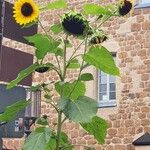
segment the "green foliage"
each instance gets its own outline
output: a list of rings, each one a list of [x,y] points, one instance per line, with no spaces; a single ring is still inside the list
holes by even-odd
[[[30,104],[30,101],[22,100],[19,101],[9,106],[7,106],[4,112],[5,113],[0,114],[0,122],[7,122],[12,120],[17,114],[18,113],[23,109]]]
[[[63,112],[66,116],[67,117],[71,120],[75,122],[78,122],[83,123],[88,122],[96,115],[98,107],[97,109],[97,102],[94,100],[90,98],[85,96],[82,96],[80,97],[76,100],[73,101],[69,99],[61,99],[59,105],[59,107]]]
[[[40,128],[36,128],[36,130],[31,133],[26,140],[24,145],[23,146],[22,150],[46,150],[46,147],[49,142],[50,141],[52,136],[52,132],[51,132],[50,128],[44,127],[38,127]]]
[[[23,26],[22,28],[28,28],[32,27],[32,26],[37,24],[37,22],[32,22],[30,23],[29,23]]]
[[[33,43],[36,48],[36,53],[35,53],[37,58],[39,59],[43,59],[45,55],[49,52],[51,53],[55,53],[55,49],[59,46],[60,43],[59,42],[54,40],[50,37],[49,37],[46,35],[38,34],[36,34],[32,36],[25,37],[26,40],[28,40],[28,42]]]
[[[41,117],[37,119],[36,124],[44,126],[49,125],[47,118]]]
[[[80,76],[80,80],[85,81],[89,81],[94,80],[94,78],[92,74],[90,73],[85,73]]]
[[[28,76],[33,72],[35,72],[33,71],[39,67],[37,63],[36,63],[34,64],[33,64],[24,70],[23,70],[18,74],[17,78],[8,83],[7,88],[8,89],[10,89],[14,87],[21,81]]]
[[[117,15],[118,7],[113,5],[103,6],[98,5],[94,4],[86,4],[83,6],[83,10],[86,15],[97,15],[96,21],[100,20],[100,23],[97,28],[93,28],[89,21],[80,13],[72,11],[64,14],[62,18],[62,22],[53,25],[49,28],[53,32],[54,38],[44,28],[41,22],[39,20],[39,24],[45,33],[46,34],[36,34],[25,38],[28,42],[33,44],[35,48],[35,55],[37,59],[37,63],[33,64],[18,74],[17,78],[12,81],[7,85],[7,89],[12,88],[21,82],[22,80],[35,71],[42,73],[50,70],[54,70],[59,78],[59,81],[54,81],[49,84],[55,83],[55,90],[59,95],[58,101],[54,101],[52,93],[50,89],[48,89],[48,84],[43,83],[36,86],[31,86],[30,89],[31,91],[35,91],[39,90],[44,91],[45,102],[53,106],[58,114],[58,121],[55,125],[57,126],[57,130],[53,129],[52,130],[48,127],[49,125],[46,115],[37,119],[36,124],[40,126],[36,130],[32,132],[26,140],[23,146],[23,150],[72,150],[74,145],[71,145],[67,135],[61,131],[61,127],[64,122],[68,119],[80,123],[83,128],[90,134],[94,136],[97,141],[102,145],[106,136],[107,124],[105,120],[96,116],[98,108],[96,101],[84,95],[86,91],[85,81],[90,81],[95,79],[91,73],[83,73],[83,70],[92,65],[104,72],[111,75],[115,75],[119,76],[120,74],[119,70],[116,65],[110,52],[104,47],[99,44],[108,38],[107,37],[103,38],[103,35],[107,35],[103,31],[101,35],[96,32],[98,31],[102,31],[101,27],[107,20],[113,16]],[[5,112],[2,114],[0,114],[0,121],[4,122],[6,121],[10,121],[18,112],[30,103],[26,101],[20,101],[6,108]],[[40,10],[52,10],[66,8],[68,3],[64,0],[55,0],[54,2],[50,2],[43,8]],[[68,69],[78,69],[79,73],[76,79],[69,81],[66,79],[67,75],[67,71],[73,71]],[[55,54],[56,65],[49,63],[43,64],[45,56],[49,53]],[[73,38],[77,38],[83,41],[77,46],[73,46],[74,40]],[[27,28],[33,25],[36,22],[34,22],[22,27]],[[78,51],[84,43],[85,51]],[[97,38],[95,43],[90,42],[94,36]],[[72,52],[70,59],[67,54],[69,50]],[[76,37],[74,36],[70,36],[70,34],[75,35],[81,35]],[[63,113],[66,117],[63,119],[62,117]],[[95,149],[92,146],[89,150]],[[66,36],[64,31],[68,31]],[[97,39],[98,35],[99,39]]]
[[[73,147],[69,141],[68,138],[67,134],[63,132],[61,132],[60,135],[60,145],[61,149],[68,150],[72,150]]]
[[[62,58],[63,54],[63,49],[60,48],[60,47],[56,47],[58,48],[54,49],[54,52],[56,56],[61,56]]]
[[[81,125],[88,133],[93,135],[100,144],[104,144],[105,139],[107,132],[108,125],[106,121],[103,119],[97,116],[94,116],[90,122],[86,123],[81,123]]]
[[[115,63],[111,54],[105,47],[101,46],[92,46],[89,50],[89,52],[85,54],[84,58],[83,59],[88,63],[94,66],[98,69],[99,69],[104,72],[108,74],[115,75],[119,76],[120,74],[119,70],[115,64]]]
[[[77,69],[80,68],[80,64],[78,60],[79,59],[72,59],[68,64],[67,68],[73,69]]]
[[[98,15],[110,15],[113,13],[110,11],[105,7],[95,4],[86,4],[83,6],[83,10],[85,14]]]
[[[60,24],[55,24],[50,27],[52,28],[50,28],[53,33],[56,34],[57,34],[63,31],[63,29],[62,24],[58,23]]]
[[[79,96],[83,96],[85,94],[86,90],[86,88],[84,82],[80,81],[74,81],[73,83],[65,82],[67,83],[61,82],[57,82],[55,85],[55,89],[59,94],[63,96],[63,98],[69,98],[73,100],[76,100]]]
[[[56,0],[56,1],[48,3],[42,10],[52,10],[57,9],[66,8],[67,6],[67,4],[65,0]]]

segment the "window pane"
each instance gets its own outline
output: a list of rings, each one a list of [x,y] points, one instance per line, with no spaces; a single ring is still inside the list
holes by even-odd
[[[111,92],[114,91],[115,93],[116,88],[116,84],[115,83],[111,83],[109,84],[110,88],[109,86]]]
[[[115,100],[116,98],[116,92],[110,92],[109,95],[109,99],[111,100]]]
[[[149,3],[150,3],[150,0],[140,0],[140,1],[142,4]]]
[[[100,92],[106,92],[107,90],[107,84],[101,84],[100,87]]]
[[[100,93],[99,95],[100,99],[100,101],[107,101],[107,95],[104,91],[104,93]]]
[[[107,83],[107,76],[100,76],[100,83],[103,84]]]
[[[109,79],[109,81],[112,83],[114,83],[116,79],[115,76],[111,76],[110,74]]]

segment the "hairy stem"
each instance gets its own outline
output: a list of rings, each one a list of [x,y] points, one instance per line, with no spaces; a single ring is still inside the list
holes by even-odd
[[[60,142],[61,126],[62,126],[61,119],[62,121],[62,111],[59,111],[58,115],[58,119],[57,132],[56,146],[56,150],[59,150]]]
[[[59,150],[60,144],[60,137],[62,124],[63,124],[65,120],[63,122],[62,119],[62,112],[60,109],[58,113],[58,118],[57,131],[57,135],[56,146],[56,150]],[[64,49],[63,64],[63,73],[61,81],[64,82],[65,81],[66,73],[66,68],[67,70],[66,65],[66,51],[67,45],[66,40],[67,42],[68,35],[66,35],[66,37],[64,41]],[[63,97],[63,92],[64,86],[62,86],[61,97],[62,99]]]
[[[62,78],[62,73],[59,61],[57,56],[56,55],[55,53],[56,62],[57,60],[58,70],[57,71],[55,70],[59,76],[61,80]],[[49,34],[48,33],[45,29],[40,20],[38,20],[40,26],[48,38],[50,38]],[[41,62],[42,64],[43,60],[43,58]]]
[[[69,95],[69,98],[71,96],[75,89],[79,81],[80,76],[83,69],[82,70],[84,63],[84,59],[82,59],[82,61],[80,69],[78,76],[77,81]],[[85,56],[87,49],[88,35],[86,35],[85,42],[85,50],[84,48],[83,58]]]

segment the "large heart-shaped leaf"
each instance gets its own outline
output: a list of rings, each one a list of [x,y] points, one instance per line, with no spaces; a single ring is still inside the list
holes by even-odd
[[[103,119],[97,116],[94,116],[90,122],[86,123],[81,123],[81,126],[90,134],[92,134],[99,143],[102,144],[104,143],[107,132],[108,125],[106,121]]]
[[[28,40],[28,42],[33,43],[36,48],[36,53],[35,53],[37,58],[39,59],[43,59],[44,57],[48,52],[52,53],[56,52],[53,50],[56,49],[58,47],[59,43],[60,42],[56,41],[50,37],[48,37],[45,35],[40,34],[36,34],[32,36],[25,37],[26,40]]]
[[[0,114],[0,122],[7,122],[13,119],[17,114],[17,113],[23,109],[30,104],[30,101],[22,100],[19,101],[7,107],[6,108],[4,112],[5,113]]]
[[[64,0],[56,0],[56,1],[48,3],[42,10],[52,10],[57,9],[66,8],[67,6],[67,2]]]
[[[38,128],[30,134],[26,140],[24,145],[23,146],[22,150],[45,150],[46,148],[46,146],[50,140],[52,135],[52,133],[50,129],[51,128],[44,127],[40,127]],[[50,147],[48,148],[51,150]]]
[[[71,120],[75,122],[78,122],[83,123],[91,121],[92,118],[96,115],[98,107],[97,106],[97,102],[94,100],[88,97],[84,96],[83,96],[81,97],[80,97],[76,100],[73,101],[69,99],[61,99],[59,105],[60,108],[66,116],[67,117]]]
[[[110,11],[105,7],[95,4],[86,4],[83,6],[83,10],[86,14],[97,15],[111,15],[112,14],[111,11]]]
[[[85,73],[81,75],[79,79],[83,81],[89,81],[94,80],[94,78],[92,74],[90,73]]]
[[[60,95],[62,94],[64,98],[69,98],[73,100],[77,99],[79,96],[83,96],[85,94],[86,90],[85,83],[81,81],[75,81],[72,83],[67,82],[65,83],[61,82],[57,82],[55,85],[55,89]]]
[[[83,59],[88,63],[94,66],[98,69],[99,69],[104,72],[112,75],[116,75],[119,76],[120,74],[119,70],[115,64],[115,63],[111,54],[105,47],[101,46],[100,46],[96,45],[98,46],[93,46],[90,48],[88,53],[86,53]]]
[[[40,66],[36,63],[34,64],[33,64],[24,70],[23,70],[18,74],[17,78],[13,80],[7,84],[7,89],[10,89],[14,87],[21,81],[29,75],[36,69]]]

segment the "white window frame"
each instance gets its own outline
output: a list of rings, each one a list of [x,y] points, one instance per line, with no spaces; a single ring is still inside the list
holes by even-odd
[[[100,75],[101,71],[98,71],[98,104],[100,108],[110,107],[114,107],[117,106],[117,99],[111,100],[109,99],[110,93],[109,95],[110,91],[109,87],[110,89],[109,84],[111,83],[110,80],[110,75],[109,74],[105,75],[107,76],[107,80],[106,85],[107,83],[107,89],[106,93],[107,97],[107,100],[100,100]],[[115,60],[116,57],[116,54],[112,53],[112,54]],[[117,94],[116,90],[117,92],[116,88],[115,90],[116,96]],[[115,80],[115,84],[116,86],[116,82]]]
[[[110,75],[107,74],[106,77],[107,75],[107,83],[106,81],[107,87],[107,92],[106,90],[107,99],[105,100],[100,100],[100,96],[99,98],[100,92],[100,72],[98,72],[98,103],[99,107],[103,107],[101,108],[106,107],[113,107],[117,105],[117,100],[116,99],[112,100],[109,99],[110,94],[108,93],[110,93],[109,84],[111,83],[110,80]],[[116,85],[116,80],[115,83]],[[115,92],[116,94],[116,89]]]
[[[149,1],[148,3],[146,0],[137,0],[136,5],[135,3],[135,8],[143,8],[150,7],[150,0]]]

